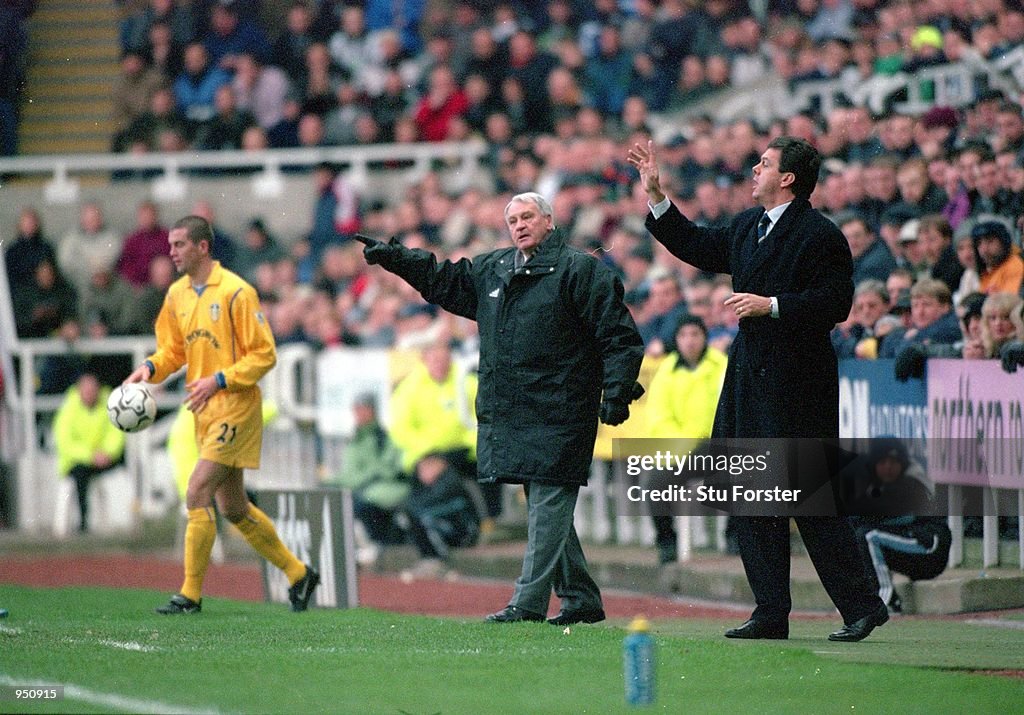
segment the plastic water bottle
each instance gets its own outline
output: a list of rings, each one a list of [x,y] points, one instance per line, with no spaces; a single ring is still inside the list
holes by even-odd
[[[631,623],[623,644],[625,691],[627,704],[638,706],[653,704],[655,695],[654,670],[654,641],[649,632],[649,622],[642,616],[637,616]]]

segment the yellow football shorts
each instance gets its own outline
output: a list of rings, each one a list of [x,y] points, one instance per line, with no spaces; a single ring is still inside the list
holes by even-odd
[[[238,392],[218,391],[195,418],[195,434],[200,458],[230,467],[257,469],[260,464],[263,422],[261,393],[258,388]]]

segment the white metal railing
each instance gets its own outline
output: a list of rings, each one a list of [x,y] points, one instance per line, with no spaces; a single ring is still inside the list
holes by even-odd
[[[359,145],[300,149],[271,149],[255,152],[238,150],[228,151],[192,151],[139,154],[116,154],[110,153],[27,156],[0,159],[0,175],[47,175],[51,177],[44,190],[46,200],[57,205],[78,201],[80,186],[76,176],[119,171],[130,172],[157,171],[161,174],[153,180],[154,196],[163,201],[179,200],[185,195],[188,171],[204,169],[241,169],[258,170],[252,178],[253,193],[263,198],[280,196],[284,188],[282,167],[309,167],[321,162],[331,162],[347,168],[351,181],[364,184],[373,163],[412,163],[411,172],[422,175],[428,173],[434,161],[453,160],[458,161],[458,170],[470,177],[488,148],[482,141],[457,142]]]
[[[900,72],[893,75],[876,75],[861,81],[851,81],[845,78],[799,82],[791,89],[780,78],[772,78],[753,87],[733,91],[725,100],[708,100],[716,104],[715,117],[726,122],[742,118],[753,118],[763,123],[791,116],[796,113],[816,106],[822,115],[827,116],[835,107],[839,98],[844,97],[858,106],[866,106],[876,113],[882,113],[898,92],[906,92],[906,99],[893,103],[893,109],[900,113],[918,115],[935,106],[965,107],[976,101],[975,81],[982,78],[988,87],[1001,90],[1009,96],[1016,96],[1024,87],[1024,47],[1018,47],[994,61],[961,62],[925,67],[912,73]],[[925,87],[930,88],[933,97],[925,99]],[[686,111],[698,111],[696,106]]]

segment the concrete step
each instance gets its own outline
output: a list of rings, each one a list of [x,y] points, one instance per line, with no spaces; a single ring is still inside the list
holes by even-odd
[[[753,606],[753,598],[739,557],[714,553],[700,553],[690,562],[659,566],[653,548],[585,544],[584,549],[592,575],[600,586],[642,592],[673,594],[696,599]],[[911,583],[897,574],[896,587],[903,600],[904,612],[910,614],[948,614],[1024,607],[1024,571],[1008,566],[980,571],[974,568],[949,569],[936,579]],[[457,551],[454,558],[454,569],[465,575],[514,580],[520,572],[526,542],[517,541],[484,545]],[[791,593],[795,610],[834,612],[834,607],[824,590],[808,557],[795,553],[791,566]],[[392,556],[386,549],[380,565],[383,570],[399,570],[408,566],[409,555],[397,550]]]
[[[35,47],[52,43],[59,44],[66,41],[85,42],[108,41],[117,44],[119,36],[117,23],[112,23],[108,20],[77,20],[73,22],[74,31],[73,36],[69,37],[69,22],[65,19],[42,22],[38,22],[33,19],[30,23],[31,46]]]
[[[116,43],[113,38],[109,41],[105,40],[100,42],[86,43],[61,44],[57,43],[37,46],[31,51],[32,61],[36,63],[69,62],[90,61],[119,62],[119,51]]]
[[[21,134],[23,138],[35,137],[85,135],[104,135],[110,137],[114,132],[114,122],[109,116],[101,118],[87,119],[73,119],[66,116],[55,116],[36,119],[23,125]]]
[[[101,98],[90,95],[84,98],[66,97],[41,97],[36,95],[33,100],[25,103],[22,108],[22,114],[23,120],[44,120],[49,117],[62,116],[84,119],[109,119],[113,111],[113,104],[109,98]]]
[[[110,151],[111,139],[111,134],[104,135],[98,134],[90,137],[25,137],[19,141],[19,153],[37,155],[91,153],[106,152]]]
[[[40,79],[29,84],[25,91],[25,95],[29,101],[57,100],[83,98],[95,99],[109,96],[112,88],[112,82],[108,79],[81,79],[64,81],[49,79]]]
[[[41,81],[66,81],[81,80],[104,81],[109,90],[113,79],[119,71],[119,63],[115,60],[85,61],[67,59],[62,59],[58,61],[40,62],[28,67],[27,78],[30,88],[33,83]]]
[[[107,22],[116,27],[122,16],[113,3],[87,3],[83,2],[51,3],[42,3],[33,15],[30,22],[60,22],[67,23],[71,26],[78,22]]]

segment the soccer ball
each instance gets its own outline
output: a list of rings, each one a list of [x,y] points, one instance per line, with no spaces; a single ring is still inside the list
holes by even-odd
[[[147,386],[142,383],[127,383],[115,388],[111,393],[107,402],[108,416],[113,425],[124,432],[131,433],[138,432],[152,425],[156,416],[157,408],[155,399]]]

